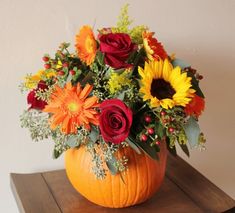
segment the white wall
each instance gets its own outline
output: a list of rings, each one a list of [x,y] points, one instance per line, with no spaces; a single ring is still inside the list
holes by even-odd
[[[98,27],[114,25],[121,6],[126,2],[130,2],[130,13],[136,24],[147,24],[164,44],[169,53],[176,53],[178,57],[182,58],[189,62],[203,74],[205,78],[201,85],[206,94],[207,108],[201,119],[201,126],[207,137],[207,152],[193,151],[189,162],[207,177],[235,199],[235,142],[234,138],[235,124],[234,108],[235,102],[234,98],[235,62],[235,0],[180,0],[176,1],[164,0],[117,0],[36,0],[0,0],[0,135],[1,139],[0,166],[1,171],[0,180],[0,212],[18,212],[9,185],[9,172],[24,173],[63,168],[63,159],[55,160],[51,159],[51,154],[53,143],[49,141],[38,143],[32,143],[27,130],[21,129],[18,118],[23,109],[27,108],[25,96],[21,95],[17,87],[24,75],[29,72],[35,72],[44,65],[40,59],[44,53],[53,53],[61,41],[68,41],[73,42],[74,34],[81,25],[88,24]]]

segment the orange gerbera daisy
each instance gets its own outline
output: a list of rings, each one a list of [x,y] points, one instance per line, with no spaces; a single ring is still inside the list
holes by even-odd
[[[158,39],[154,38],[153,39],[154,32],[148,32],[146,31],[142,33],[143,41],[144,46],[148,59],[152,61],[153,60],[159,60],[160,57],[163,60],[167,58],[168,58],[168,56],[161,43],[156,40]]]
[[[51,129],[56,129],[59,125],[62,133],[68,134],[73,133],[77,133],[77,127],[83,126],[89,130],[90,128],[90,123],[98,126],[98,113],[95,108],[99,106],[98,102],[98,98],[95,96],[88,97],[93,88],[92,86],[88,84],[82,89],[80,84],[78,82],[77,86],[73,86],[69,81],[63,88],[56,86],[54,91],[51,96],[48,105],[44,108],[44,112],[52,113],[50,120],[51,125]]]
[[[79,34],[76,35],[76,42],[75,46],[77,50],[78,56],[81,60],[82,61],[88,65],[89,65],[94,62],[97,50],[97,45],[92,29],[88,26],[83,26],[80,30]]]
[[[204,98],[201,97],[195,94],[191,101],[192,102],[189,102],[188,106],[187,104],[184,110],[187,115],[196,115],[194,116],[199,117],[204,109],[205,107],[205,102]]]

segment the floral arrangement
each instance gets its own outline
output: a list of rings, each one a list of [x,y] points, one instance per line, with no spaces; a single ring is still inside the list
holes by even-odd
[[[132,21],[128,15],[128,5],[123,7],[116,26],[100,29],[96,36],[90,26],[83,26],[75,37],[75,51],[71,53],[69,43],[62,43],[53,58],[47,54],[43,56],[44,68],[36,73],[27,75],[21,85],[21,89],[28,92],[27,101],[30,106],[21,116],[22,127],[29,128],[32,139],[36,141],[51,138],[55,143],[53,154],[54,158],[58,158],[63,152],[70,148],[78,148],[85,145],[87,150],[91,154],[94,165],[92,169],[97,178],[105,178],[106,172],[105,163],[112,174],[124,172],[128,167],[128,158],[124,156],[118,157],[117,153],[119,149],[124,149],[127,145],[140,154],[145,153],[157,161],[160,150],[159,145],[164,142],[172,154],[176,155],[176,143],[189,156],[188,146],[204,148],[205,139],[199,128],[198,119],[205,107],[204,95],[199,87],[199,83],[202,77],[196,70],[182,60],[176,59],[174,55],[170,56],[151,31],[145,26],[138,26],[131,28]]]

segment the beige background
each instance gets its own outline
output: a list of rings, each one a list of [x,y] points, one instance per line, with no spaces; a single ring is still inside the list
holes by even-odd
[[[191,157],[188,161],[213,182],[235,199],[235,143],[234,136],[235,130],[234,101],[235,59],[235,1],[229,0],[180,0],[176,1],[162,0],[140,0],[136,1],[92,0],[33,0],[0,0],[0,110],[0,131],[1,135],[0,160],[0,212],[18,212],[9,185],[9,172],[32,172],[63,168],[63,157],[56,161],[51,159],[53,143],[49,141],[38,143],[32,143],[27,130],[21,129],[18,118],[23,109],[27,108],[25,96],[21,95],[17,87],[24,75],[29,72],[34,72],[43,66],[41,58],[44,53],[53,53],[61,41],[68,41],[73,42],[74,34],[81,25],[86,24],[95,25],[95,28],[114,24],[120,8],[126,2],[130,3],[130,14],[135,20],[135,24],[147,24],[164,44],[168,53],[176,53],[179,58],[183,58],[190,63],[203,74],[205,78],[201,85],[206,95],[207,108],[201,120],[201,126],[207,137],[207,151],[201,153],[196,150],[192,151]]]

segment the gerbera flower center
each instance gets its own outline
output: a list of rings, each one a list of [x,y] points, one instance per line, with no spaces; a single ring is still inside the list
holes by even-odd
[[[89,36],[86,38],[85,45],[88,53],[92,53],[94,51],[95,47],[95,41],[91,38]]]
[[[74,102],[72,102],[68,104],[68,110],[71,112],[77,112],[79,109],[80,108],[78,104]]]
[[[163,79],[153,79],[151,85],[151,94],[154,98],[155,97],[160,100],[162,99],[166,99],[167,98],[171,99],[175,93],[176,92],[169,82],[168,82]]]

